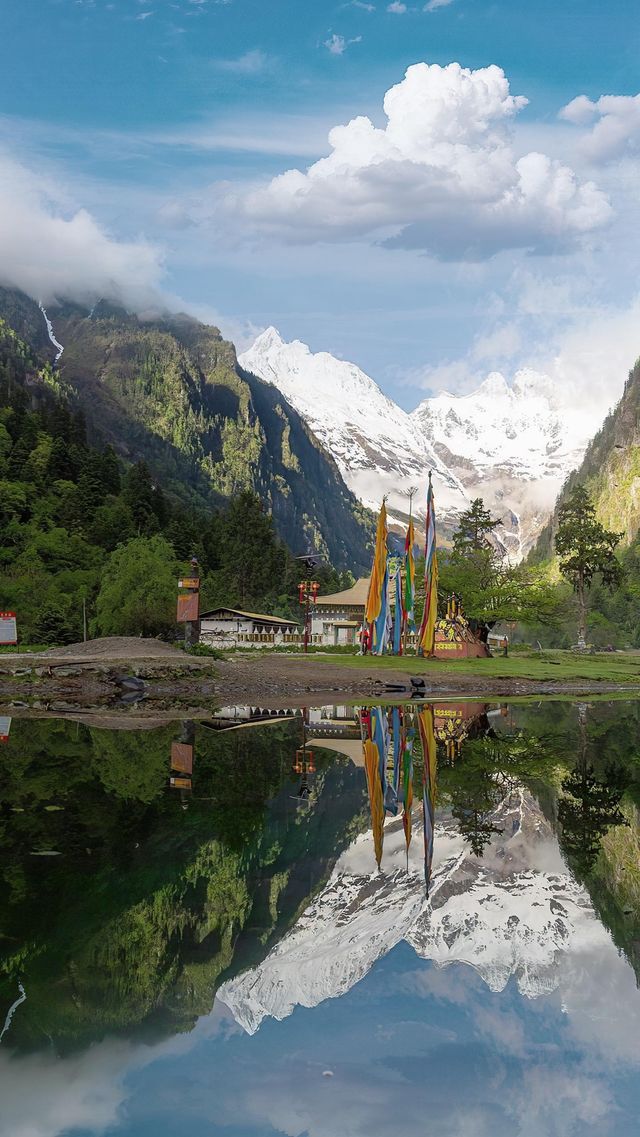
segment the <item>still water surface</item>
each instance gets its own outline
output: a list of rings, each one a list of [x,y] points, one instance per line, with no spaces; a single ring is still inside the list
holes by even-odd
[[[73,721],[13,719],[0,761],[0,1137],[276,1137],[424,1137],[636,1135],[640,1102],[640,824],[640,703],[542,702],[536,705],[452,704],[374,708],[329,707],[294,713],[228,707],[208,723],[178,722],[129,731]]]

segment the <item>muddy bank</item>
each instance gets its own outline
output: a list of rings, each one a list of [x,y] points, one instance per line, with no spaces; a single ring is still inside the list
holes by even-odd
[[[295,706],[392,696],[410,692],[411,660],[406,671],[375,666],[356,670],[343,664],[338,657],[303,657],[274,654],[244,654],[219,660],[187,655],[176,647],[154,640],[113,637],[33,654],[0,655],[0,703],[5,706],[16,703],[55,713],[71,707],[122,707],[144,700],[146,718],[152,706],[160,714],[189,707],[205,715],[215,706],[242,704],[272,706]],[[548,679],[443,673],[434,669],[423,675],[426,696],[487,696],[499,698],[528,695],[589,695],[627,692],[637,694],[638,684],[586,679]]]

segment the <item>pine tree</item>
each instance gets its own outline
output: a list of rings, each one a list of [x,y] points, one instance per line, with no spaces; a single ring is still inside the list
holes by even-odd
[[[472,501],[470,508],[461,514],[459,520],[457,528],[453,536],[453,547],[456,554],[463,554],[495,549],[495,543],[490,539],[495,530],[500,523],[500,519],[493,519],[489,510],[486,509],[482,498],[477,498]]]
[[[113,446],[107,445],[102,452],[101,461],[101,470],[103,483],[105,494],[116,495],[120,493],[121,487],[121,482],[120,465]]]
[[[623,534],[606,530],[597,520],[593,502],[586,488],[577,484],[558,511],[558,528],[555,539],[555,548],[558,555],[560,572],[571,584],[576,594],[578,605],[578,647],[586,648],[588,605],[587,593],[594,579],[599,578],[605,587],[613,590],[623,579],[623,568],[616,555],[616,549]]]

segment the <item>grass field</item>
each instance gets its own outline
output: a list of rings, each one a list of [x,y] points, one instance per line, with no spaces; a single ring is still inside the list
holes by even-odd
[[[349,655],[331,656],[313,655],[314,662],[332,664],[366,671],[371,674],[378,670],[384,671],[395,670],[405,674],[467,676],[474,676],[478,678],[522,679],[554,681],[586,680],[640,685],[640,652],[618,653],[599,653],[591,655],[581,655],[568,651],[517,653],[506,658],[502,656],[453,662],[426,659],[410,655],[402,657],[386,656],[381,657]]]

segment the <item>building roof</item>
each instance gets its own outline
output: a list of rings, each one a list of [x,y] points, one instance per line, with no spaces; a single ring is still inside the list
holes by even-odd
[[[342,754],[350,759],[355,766],[364,767],[363,745],[361,739],[319,738],[310,735],[308,739],[309,750],[323,749]]]
[[[364,607],[366,604],[370,578],[364,577],[358,579],[354,585],[350,588],[341,592],[322,596],[318,596],[316,606],[320,605],[327,606],[351,606]]]
[[[228,614],[233,618],[242,618],[249,619],[266,624],[275,624],[285,626],[297,626],[299,622],[295,619],[289,619],[263,614],[248,612],[224,606],[221,606],[217,608],[201,614],[200,619],[212,618],[224,614]]]

